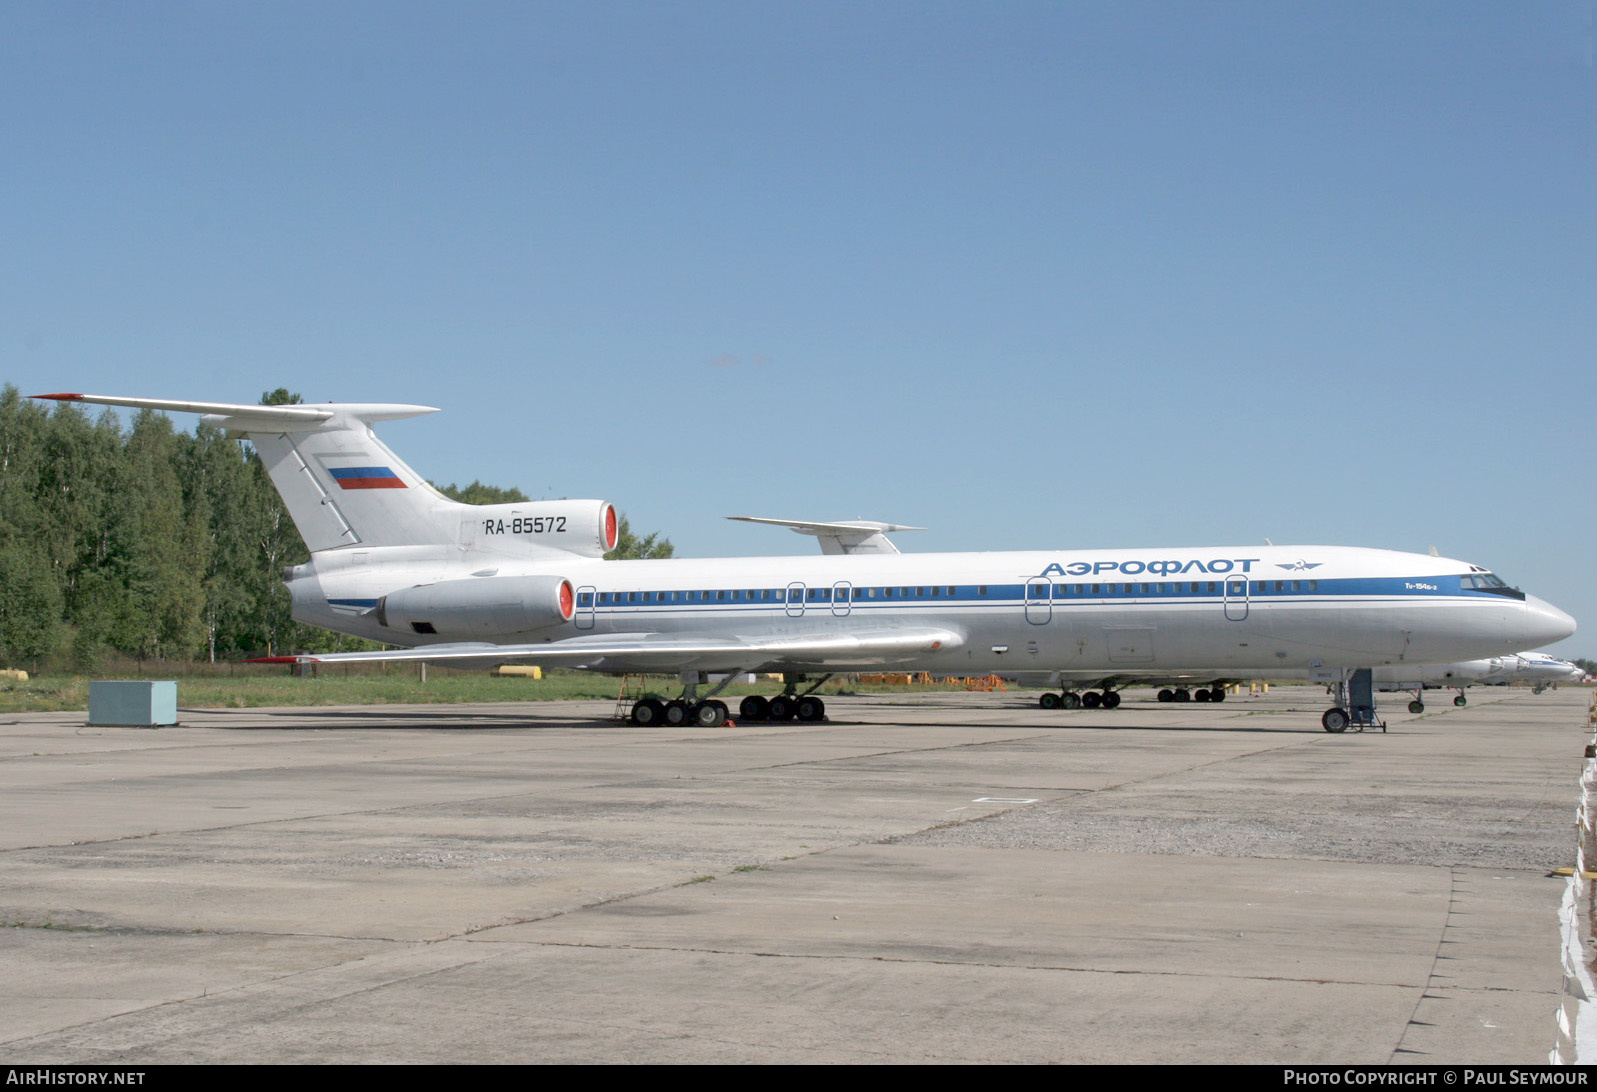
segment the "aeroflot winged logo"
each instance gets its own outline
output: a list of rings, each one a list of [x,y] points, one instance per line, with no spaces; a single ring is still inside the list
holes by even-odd
[[[1290,571],[1304,571],[1318,567],[1321,563],[1310,563],[1301,559],[1293,563],[1279,563],[1277,567]]]
[[[329,468],[329,472],[342,489],[403,489],[407,487],[389,466],[374,466],[372,467],[353,467]]]
[[[1197,572],[1213,574],[1236,572],[1249,573],[1252,565],[1261,559],[1256,558],[1238,559],[1219,558],[1207,561],[1195,559],[1190,560],[1120,561],[1075,562],[1062,566],[1058,562],[1048,565],[1040,575],[1083,576],[1114,572],[1129,576],[1143,574],[1166,576]]]

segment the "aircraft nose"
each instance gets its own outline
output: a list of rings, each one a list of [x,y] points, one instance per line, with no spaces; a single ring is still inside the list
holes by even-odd
[[[1528,646],[1537,647],[1559,641],[1574,634],[1578,625],[1571,616],[1547,602],[1534,596],[1526,596],[1526,637]]]

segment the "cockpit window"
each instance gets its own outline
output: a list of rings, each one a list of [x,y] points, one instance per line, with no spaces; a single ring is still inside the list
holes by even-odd
[[[1482,570],[1461,575],[1461,588],[1467,590],[1472,589],[1524,600],[1524,593],[1508,585],[1493,573]]]

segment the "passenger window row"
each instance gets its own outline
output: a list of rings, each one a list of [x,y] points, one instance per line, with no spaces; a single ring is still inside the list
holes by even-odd
[[[1224,581],[1096,583],[1053,584],[1053,598],[1092,597],[1127,595],[1211,595],[1220,594],[1222,584],[1226,584],[1228,593],[1234,595],[1243,594],[1247,582],[1252,584],[1251,594],[1318,592],[1320,581],[1243,581],[1239,577]],[[1048,584],[1032,584],[1029,596],[1034,599],[1048,598]]]
[[[955,586],[856,587],[849,585],[830,587],[811,587],[797,585],[792,588],[670,591],[597,592],[597,605],[726,602],[763,602],[775,605],[798,601],[835,603],[881,599],[919,599],[964,598],[972,595],[987,597],[990,586],[980,585],[961,589]],[[581,592],[576,599],[579,606],[592,606],[595,602],[595,592]]]
[[[602,592],[580,592],[576,602],[582,607],[630,604],[723,603],[764,603],[774,606],[795,603],[856,603],[873,601],[993,598],[1015,598],[1024,593],[1029,600],[1088,597],[1157,596],[1240,594],[1248,593],[1256,595],[1318,593],[1319,580],[1246,581],[1233,579],[1223,581],[1095,583],[1058,583],[1037,582],[1019,586],[856,586],[812,587],[797,584],[793,588]]]

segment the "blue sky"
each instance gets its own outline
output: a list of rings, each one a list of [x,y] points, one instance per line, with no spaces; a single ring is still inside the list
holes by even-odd
[[[692,556],[808,552],[810,540],[720,517],[875,518],[930,527],[898,539],[909,551],[1310,542],[1427,550],[1479,562],[1574,613],[1589,629],[1554,651],[1597,656],[1592,376],[1597,333],[1597,139],[1590,3],[849,3],[14,3],[0,6],[0,380],[23,388],[246,402],[279,385],[319,400],[424,402],[446,412],[385,427],[384,439],[433,480],[517,485],[535,496],[603,496]]]

